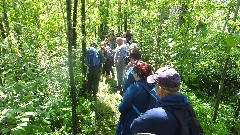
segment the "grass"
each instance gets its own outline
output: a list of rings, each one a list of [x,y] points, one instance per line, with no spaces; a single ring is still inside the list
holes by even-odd
[[[93,110],[95,111],[95,126],[96,124],[95,134],[103,134],[114,135],[115,133],[115,128],[120,114],[118,110],[118,106],[120,102],[122,97],[121,96],[114,88],[115,85],[116,87],[116,81],[112,78],[110,78],[108,83],[106,85],[105,82],[105,78],[99,85],[99,90],[97,95],[97,99],[94,106],[95,106]]]

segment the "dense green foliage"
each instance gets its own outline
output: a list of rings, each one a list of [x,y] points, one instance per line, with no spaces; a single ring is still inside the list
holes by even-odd
[[[240,133],[238,102],[240,95],[240,36],[239,18],[235,21],[233,20],[236,7],[236,0],[216,0],[212,1],[204,0],[193,1],[187,0],[164,0],[148,1],[134,0],[128,1],[112,0],[108,2],[101,0],[86,0],[86,37],[81,36],[81,21],[80,10],[78,11],[77,46],[74,51],[76,56],[74,69],[77,91],[77,104],[78,130],[79,134],[114,134],[117,120],[119,115],[117,107],[121,99],[120,95],[113,91],[114,80],[108,85],[101,83],[97,100],[82,96],[82,85],[84,81],[81,69],[82,62],[81,41],[85,40],[88,44],[94,40],[100,41],[111,29],[115,30],[116,35],[120,35],[126,26],[133,35],[133,41],[139,44],[145,61],[150,62],[155,69],[164,65],[169,65],[174,67],[181,73],[183,82],[181,91],[187,94],[195,109],[206,134],[223,135]],[[71,103],[68,68],[68,49],[66,35],[66,9],[65,1],[31,0],[1,0],[0,5],[1,14],[0,19],[0,66],[0,134],[71,134]],[[221,99],[216,122],[212,122],[212,116],[223,69],[226,59],[229,59],[226,78],[224,82],[223,95]]]

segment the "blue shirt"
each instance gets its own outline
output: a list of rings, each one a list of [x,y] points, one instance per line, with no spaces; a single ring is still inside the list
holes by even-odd
[[[127,89],[131,84],[135,83],[135,79],[133,75],[133,67],[129,67],[126,72],[125,74],[123,86],[122,87],[123,93],[125,93]]]
[[[120,59],[121,63],[120,67],[121,66],[126,66],[125,61],[124,63],[124,58],[127,56],[128,52],[127,46],[124,44],[121,45],[116,48],[116,52],[114,56],[114,64],[116,65],[118,59]]]
[[[150,133],[158,135],[175,135],[179,134],[177,130],[181,127],[180,126],[176,117],[171,113],[170,112],[163,109],[161,107],[165,106],[184,107],[188,102],[187,97],[184,95],[180,93],[176,93],[178,94],[172,94],[162,98],[161,97],[158,103],[159,108],[154,108],[147,111],[142,115],[134,120],[131,125],[131,131],[133,134],[140,133]]]

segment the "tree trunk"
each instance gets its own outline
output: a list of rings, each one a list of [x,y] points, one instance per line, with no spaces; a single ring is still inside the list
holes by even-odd
[[[81,17],[82,15],[81,24],[82,26],[81,27],[83,40],[81,40],[82,42],[82,55],[81,59],[82,63],[82,76],[83,74],[82,81],[82,91],[81,89],[82,95],[86,90],[86,86],[87,82],[86,80],[87,68],[84,63],[84,58],[86,55],[86,44],[85,40],[86,34],[85,17],[86,19],[85,8],[85,0],[81,0],[82,7],[81,8]]]
[[[76,108],[76,88],[74,75],[73,58],[73,51],[72,47],[74,46],[73,35],[73,28],[71,17],[71,0],[66,0],[67,19],[67,30],[68,48],[68,63],[69,67],[70,85],[71,90],[72,106],[72,131],[74,135],[78,134],[77,133],[77,125]]]
[[[186,13],[188,9],[188,5],[186,3],[182,3],[181,6],[179,20],[179,26],[182,26],[186,21],[184,18],[184,16]]]
[[[117,19],[118,23],[118,32],[120,35],[121,31],[121,17],[122,19],[121,10],[121,0],[118,0],[118,21]]]
[[[1,38],[2,40],[6,38],[5,31],[4,29],[2,18],[0,18],[0,31],[1,31]],[[1,54],[1,52],[0,53]],[[1,51],[1,50],[0,50]]]
[[[127,21],[128,17],[128,12],[130,11],[126,11],[129,9],[125,8],[124,11],[124,31],[126,32],[128,28],[127,25],[128,25]],[[128,0],[126,0],[125,5],[129,5],[128,4]],[[127,6],[127,7],[128,7],[129,6]]]
[[[7,9],[7,5],[6,7],[7,3],[6,4],[4,0],[3,5],[2,9],[3,7],[2,18],[4,20],[2,20],[5,25],[5,36],[7,37],[9,35],[10,29],[8,18],[7,12],[8,10]]]
[[[237,107],[235,113],[234,114],[234,118],[238,118],[240,110],[240,98],[239,96],[236,106]]]
[[[2,37],[1,35],[1,40],[3,40],[7,37],[5,37],[5,33],[2,22],[2,18],[0,18],[0,29],[1,33]],[[4,80],[3,82],[4,79],[4,76],[3,71],[4,73],[4,68],[0,68],[0,74],[1,72],[0,78],[0,82],[1,86],[4,86],[4,82],[3,84]],[[2,50],[4,48],[0,47],[0,57],[3,57]],[[1,67],[4,67],[3,63],[2,65],[1,63]]]
[[[214,109],[215,107],[212,120],[215,122],[216,118],[217,118],[217,114],[219,106],[220,101],[222,94],[222,90],[224,86],[224,82],[226,77],[227,67],[230,60],[230,55],[228,55],[225,62],[222,75],[221,74],[221,78],[218,92],[216,101],[215,105]],[[234,15],[233,20],[235,22],[236,22],[238,11],[239,10],[240,0],[238,0],[236,6]],[[231,33],[234,33],[236,27],[234,26],[231,31]],[[224,25],[223,30],[225,30],[225,26]],[[223,31],[222,31],[223,33],[225,32]]]
[[[104,33],[105,29],[104,31],[105,25],[106,25],[104,21],[105,19],[105,14],[104,16],[105,12],[104,14],[105,11],[103,5],[104,7],[104,1],[100,1],[99,9],[100,13],[100,19],[101,17],[100,21],[101,21],[99,28],[99,36],[102,42],[103,39],[104,41]]]
[[[165,15],[164,8],[164,4],[163,4],[160,9],[159,18],[159,22],[157,32],[157,40],[156,49],[158,50],[161,50],[160,44],[161,42],[161,38],[160,38],[162,34],[162,28],[163,20],[165,19],[163,19]],[[157,54],[158,55],[154,56],[155,58],[156,66],[159,66],[162,60],[158,57],[156,57],[157,56],[161,56],[161,52],[159,51],[157,53]]]
[[[226,77],[227,68],[229,61],[229,56],[226,60],[225,65],[224,63],[223,74],[222,72],[220,83],[218,92],[216,100],[215,107],[213,108],[215,108],[213,116],[213,118],[212,118],[214,122],[216,119],[218,110],[220,102],[220,101],[222,94],[222,89],[224,85],[224,81]]]
[[[237,17],[239,9],[240,4],[240,0],[237,0],[236,7],[233,19],[234,22],[236,22]],[[231,31],[231,33],[235,33],[234,32],[236,28],[236,25],[234,25]]]
[[[76,31],[77,25],[77,12],[78,0],[74,0],[74,4],[73,19],[73,46],[75,50],[76,48],[77,33]]]
[[[229,19],[230,15],[230,11],[231,11],[229,6],[228,11],[225,23],[224,24],[222,31],[222,33],[224,33]]]

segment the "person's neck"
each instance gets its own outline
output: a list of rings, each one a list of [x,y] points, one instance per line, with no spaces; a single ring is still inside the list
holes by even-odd
[[[165,91],[161,96],[161,98],[164,97],[174,94],[177,94],[178,92],[179,91],[171,92],[170,92],[166,90]]]

